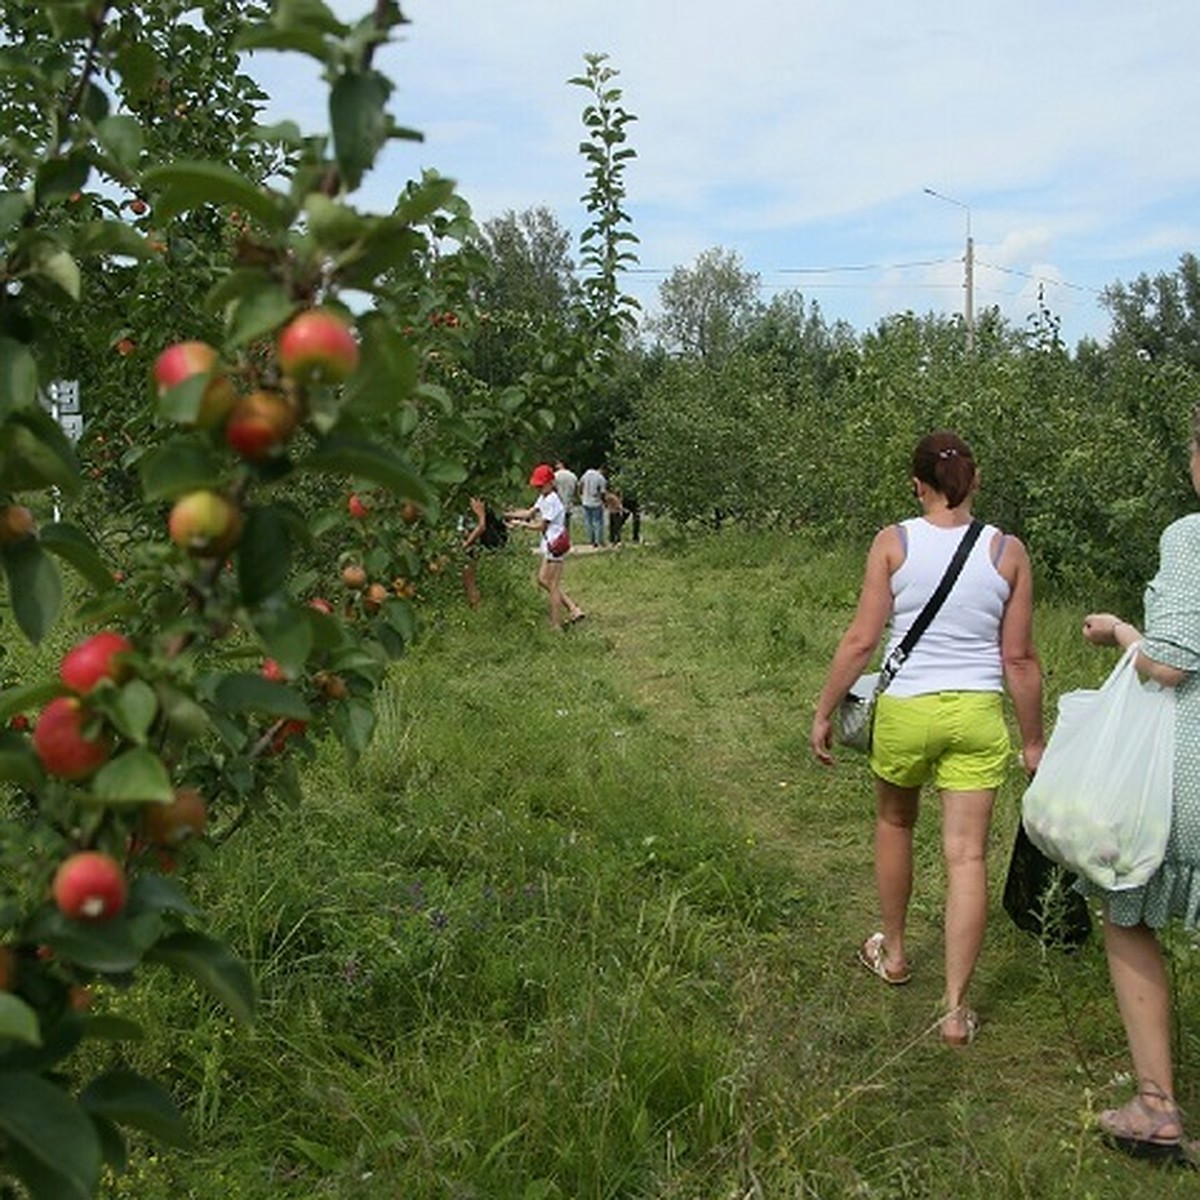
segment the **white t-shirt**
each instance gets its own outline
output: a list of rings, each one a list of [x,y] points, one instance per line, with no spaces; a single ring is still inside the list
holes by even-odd
[[[541,537],[540,546],[542,553],[548,555],[548,544],[556,539],[564,529],[566,510],[562,500],[556,492],[552,491],[539,496],[533,506],[545,523]]]
[[[555,481],[556,489],[565,506],[569,509],[573,502],[578,484],[578,478],[575,473],[565,467],[555,472]]]
[[[586,507],[600,507],[603,502],[603,494],[607,487],[607,481],[603,473],[594,468],[588,468],[580,479],[580,494],[581,504]]]
[[[888,695],[911,696],[947,691],[1003,691],[1003,675],[998,632],[1011,589],[992,561],[992,544],[998,531],[995,526],[985,525],[948,597],[889,686]],[[887,647],[888,655],[899,644],[938,585],[967,527],[937,527],[924,518],[913,518],[900,523],[906,547],[905,560],[890,578],[893,601],[892,628]]]

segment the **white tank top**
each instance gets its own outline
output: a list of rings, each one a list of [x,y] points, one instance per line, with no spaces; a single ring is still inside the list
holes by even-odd
[[[892,696],[911,696],[946,691],[1003,691],[1003,676],[999,640],[1000,623],[1011,589],[992,561],[992,544],[998,529],[985,525],[948,597],[887,689]],[[940,581],[967,527],[942,528],[921,517],[903,521],[899,527],[906,546],[905,559],[890,579],[893,598],[892,627],[887,646],[888,655],[900,643]]]

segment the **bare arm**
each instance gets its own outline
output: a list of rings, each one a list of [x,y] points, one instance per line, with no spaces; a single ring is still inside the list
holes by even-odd
[[[1005,682],[1011,698],[1022,742],[1022,763],[1031,775],[1039,765],[1045,745],[1042,705],[1043,692],[1041,667],[1033,637],[1033,594],[1032,571],[1027,551],[1019,539],[1009,536],[998,569],[1011,586],[1001,623],[1000,646]]]
[[[874,653],[892,609],[893,600],[890,587],[890,576],[903,557],[899,533],[894,526],[889,526],[877,534],[868,553],[863,582],[855,615],[835,651],[825,683],[817,700],[811,729],[810,742],[815,756],[825,765],[832,765],[833,713],[867,665]]]
[[[1109,613],[1094,613],[1084,618],[1083,635],[1091,644],[1115,646],[1123,650],[1142,641],[1143,635],[1135,626]],[[1164,687],[1176,687],[1188,677],[1188,672],[1156,662],[1139,651],[1135,658],[1134,665],[1140,677],[1153,680]]]

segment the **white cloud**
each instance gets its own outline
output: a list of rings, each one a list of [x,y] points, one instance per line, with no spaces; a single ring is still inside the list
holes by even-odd
[[[1040,278],[1078,285],[1046,288],[1051,305],[1061,302],[1067,340],[1106,328],[1094,292],[1119,278],[1174,268],[1181,253],[1196,249],[1200,176],[1191,136],[1200,104],[1200,75],[1193,63],[1200,13],[1193,0],[1161,0],[1147,10],[1109,0],[1074,6],[1015,0],[1002,5],[963,4],[961,0],[860,0],[854,7],[811,0],[745,0],[735,7],[706,0],[403,0],[412,22],[378,60],[397,86],[391,109],[400,122],[424,130],[425,144],[392,146],[359,202],[384,205],[404,180],[429,165],[455,178],[479,218],[545,203],[573,230],[583,228],[582,90],[567,85],[589,51],[609,53],[626,108],[639,116],[629,133],[637,154],[625,176],[643,267],[665,271],[718,244],[737,251],[770,290],[794,285],[816,296],[827,316],[863,327],[896,308],[959,310],[965,214],[922,193],[927,186],[969,204],[978,259],[1031,277],[980,268],[977,282],[1022,324]],[[288,56],[286,71],[262,62],[277,114],[295,115],[310,132],[327,126],[320,86]],[[948,257],[936,267],[822,276],[780,274],[786,268],[902,263]],[[651,303],[660,275],[630,276],[630,291]],[[368,0],[332,0],[341,16],[355,19],[369,11]]]

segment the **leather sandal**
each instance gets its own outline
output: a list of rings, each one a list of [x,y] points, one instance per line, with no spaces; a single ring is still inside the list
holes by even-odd
[[[896,986],[908,983],[912,974],[906,969],[896,974],[888,969],[884,936],[883,932],[876,932],[866,939],[857,952],[858,961],[872,973],[889,985]]]
[[[1166,1100],[1161,1093],[1142,1090],[1121,1108],[1106,1110],[1099,1114],[1098,1123],[1103,1137],[1112,1146],[1136,1158],[1160,1162],[1175,1162],[1188,1165],[1194,1165],[1187,1153],[1183,1141],[1180,1110],[1172,1101],[1166,1109],[1151,1108],[1142,1097],[1147,1095]],[[1178,1132],[1168,1135],[1162,1131],[1172,1127]]]
[[[975,1039],[980,1025],[979,1016],[971,1009],[963,1004],[945,1013],[939,1023],[939,1032],[942,1042],[947,1046],[962,1047],[971,1045]],[[962,1032],[948,1033],[945,1022],[956,1018],[961,1021]]]

